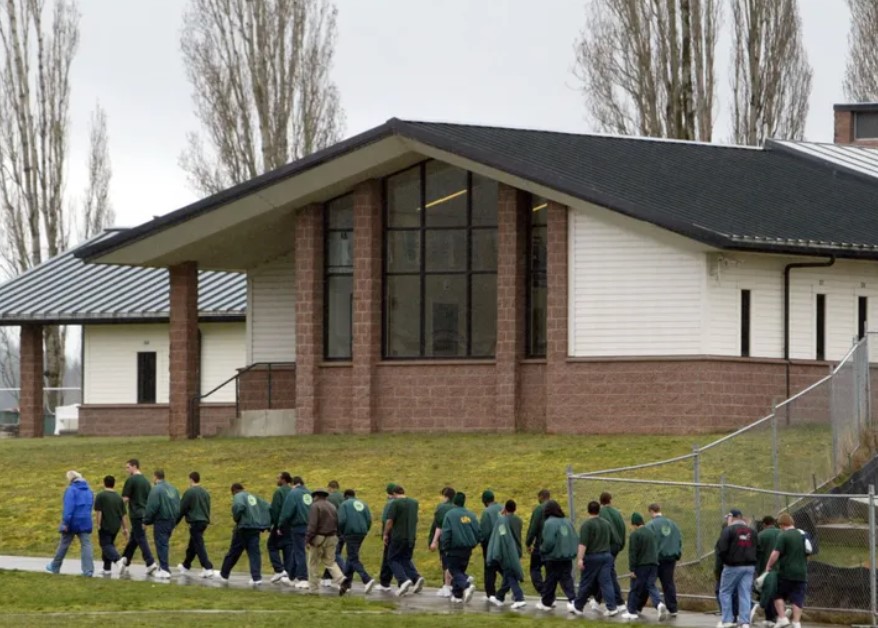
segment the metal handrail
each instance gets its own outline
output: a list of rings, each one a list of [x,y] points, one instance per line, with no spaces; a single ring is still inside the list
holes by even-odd
[[[236,386],[235,395],[236,415],[240,413],[240,405],[239,384],[241,376],[260,366],[267,366],[268,374],[268,407],[271,408],[272,400],[272,369],[273,365],[282,364],[296,364],[293,362],[255,362],[239,370],[236,374],[230,377],[206,393],[195,395],[191,400],[193,406],[199,403],[234,381]]]

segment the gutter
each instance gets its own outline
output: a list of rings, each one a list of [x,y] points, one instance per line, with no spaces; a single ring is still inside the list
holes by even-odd
[[[803,262],[787,264],[784,268],[784,298],[783,305],[784,327],[784,351],[785,373],[786,399],[791,398],[790,364],[790,274],[793,269],[830,267],[834,265],[836,261],[836,257],[832,254],[827,261],[821,262]]]

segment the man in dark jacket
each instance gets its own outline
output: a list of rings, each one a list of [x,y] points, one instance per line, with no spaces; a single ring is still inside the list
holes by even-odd
[[[142,474],[138,459],[132,458],[127,461],[125,467],[128,477],[123,485],[122,494],[123,500],[127,503],[131,530],[127,544],[123,550],[120,571],[120,575],[125,575],[133,559],[135,551],[139,548],[145,563],[147,574],[151,574],[158,568],[151,551],[143,524],[144,513],[151,488],[149,480]]]
[[[544,580],[543,573],[543,563],[540,551],[541,539],[541,533],[543,525],[543,511],[544,505],[551,497],[549,489],[541,489],[537,495],[539,504],[532,511],[527,532],[525,544],[531,557],[530,560],[529,573],[532,584],[537,593],[541,593]]]
[[[507,500],[492,533],[488,549],[488,560],[497,567],[502,576],[501,588],[497,589],[495,606],[503,606],[506,594],[511,590],[513,595],[512,609],[519,609],[526,606],[524,595],[519,583],[524,581],[524,575],[521,565],[521,541],[522,523],[520,518],[515,514],[517,507],[515,500]]]
[[[155,577],[162,579],[170,579],[169,552],[169,542],[176,523],[179,519],[180,503],[180,497],[177,489],[165,481],[165,473],[161,468],[154,471],[154,486],[149,495],[143,521],[143,525],[153,525],[153,536],[160,569],[155,573]]]
[[[659,562],[657,580],[661,583],[664,602],[658,591],[658,587],[654,584],[650,589],[649,595],[656,609],[659,620],[663,619],[668,615],[675,617],[678,610],[675,580],[674,575],[676,565],[682,556],[682,536],[676,523],[663,515],[660,504],[654,503],[649,505],[648,510],[651,520],[645,525],[655,536],[657,541]]]
[[[388,560],[390,568],[399,585],[396,595],[401,596],[409,592],[419,593],[423,587],[424,581],[414,565],[412,557],[417,535],[418,511],[419,506],[417,500],[407,497],[404,488],[400,485],[396,485],[394,489],[395,499],[390,503],[387,513],[387,520],[384,527],[383,541],[388,547]]]
[[[738,607],[743,619],[749,617],[751,605],[751,593],[757,556],[757,534],[743,519],[741,511],[733,508],[727,516],[728,525],[722,532],[717,545],[717,553],[723,563],[720,585],[720,603],[722,614],[722,623],[727,628],[733,628],[737,625],[732,605],[732,596],[738,597]]]
[[[229,550],[223,561],[220,574],[221,581],[227,583],[232,569],[242,554],[246,550],[248,556],[251,576],[250,585],[257,586],[262,584],[261,573],[261,555],[259,541],[260,533],[270,528],[270,506],[266,501],[247,492],[240,483],[235,483],[230,486],[233,498],[231,512],[235,525]]]
[[[495,501],[495,494],[488,488],[482,494],[482,502],[485,508],[480,518],[481,536],[484,564],[484,583],[486,600],[491,603],[496,604],[496,587],[497,569],[488,561],[487,550],[493,530],[502,509],[502,505]]]
[[[573,612],[581,615],[589,595],[595,585],[599,587],[608,608],[603,614],[608,617],[615,615],[619,612],[615,600],[615,595],[610,576],[613,559],[610,551],[612,535],[612,530],[609,523],[599,516],[600,506],[598,502],[593,501],[588,504],[588,517],[581,527],[580,532],[577,562],[581,575]]]
[[[103,569],[102,574],[108,576],[112,574],[111,565],[115,564],[121,567],[121,556],[115,546],[115,540],[121,528],[127,537],[129,531],[124,502],[119,494],[114,490],[115,484],[115,477],[108,475],[103,479],[104,489],[95,496],[94,509],[96,513],[99,542],[102,552]]]
[[[311,492],[305,487],[303,479],[299,476],[294,476],[291,483],[293,488],[286,495],[278,521],[278,528],[290,533],[292,545],[291,559],[286,566],[288,577],[284,582],[298,589],[308,589],[310,585],[308,581],[308,565],[305,551],[308,514],[312,501]]]
[[[393,573],[391,569],[388,556],[389,550],[389,544],[383,543],[382,558],[379,574],[379,583],[376,588],[382,592],[390,592],[392,589],[392,583]],[[381,534],[385,528],[391,504],[396,497],[395,491],[396,484],[392,482],[386,485],[386,490],[387,498],[382,511],[381,524]]]
[[[94,496],[87,483],[77,471],[72,470],[67,472],[66,476],[68,484],[63,497],[62,519],[59,529],[61,536],[60,542],[53,559],[46,567],[47,572],[58,574],[68,549],[74,538],[79,538],[81,549],[81,567],[82,575],[92,578],[94,569],[91,533],[93,528],[91,512]]]
[[[188,574],[196,555],[202,567],[201,577],[210,578],[214,576],[213,564],[208,557],[204,542],[204,533],[210,523],[211,502],[209,493],[200,485],[200,472],[194,471],[189,474],[190,486],[184,493],[181,499],[179,516],[177,522],[185,518],[189,528],[189,541],[183,561],[178,567],[178,571],[182,574]]]
[[[631,584],[626,612],[622,614],[623,619],[638,619],[640,612],[647,601],[650,588],[654,586],[657,575],[658,561],[658,547],[655,536],[652,532],[645,527],[643,517],[640,513],[634,512],[631,517],[632,532],[629,539],[629,568],[631,579]]]
[[[376,582],[368,573],[359,558],[359,554],[362,544],[372,525],[372,517],[368,506],[361,500],[356,497],[356,492],[352,489],[345,489],[344,495],[345,500],[338,509],[338,520],[339,532],[346,538],[347,559],[345,563],[344,573],[348,589],[352,584],[354,572],[359,574],[364,585],[364,594],[370,593]]]
[[[475,590],[474,586],[470,584],[466,571],[470,560],[473,548],[479,544],[481,536],[481,530],[476,514],[465,508],[465,501],[466,497],[464,493],[456,493],[452,501],[454,507],[445,514],[440,532],[440,544],[446,557],[446,562],[452,578],[452,603],[465,603],[470,601]]]
[[[600,516],[610,524],[613,535],[611,539],[611,554],[613,558],[613,562],[611,565],[611,577],[616,598],[616,606],[623,606],[625,602],[622,596],[615,565],[618,554],[624,549],[626,541],[626,527],[624,519],[619,510],[612,506],[612,495],[608,492],[602,492],[599,498],[600,508]]]
[[[340,595],[344,595],[348,591],[349,586],[341,570],[335,560],[335,551],[338,541],[338,520],[336,508],[327,500],[329,493],[327,489],[316,489],[311,493],[312,502],[310,506],[306,531],[306,542],[309,552],[308,572],[310,592],[317,593],[319,581],[324,569],[330,573],[333,584],[339,586]]]
[[[288,472],[284,471],[277,476],[277,487],[274,492],[270,506],[271,526],[267,543],[267,550],[274,573],[271,579],[272,584],[281,581],[287,582],[288,578],[286,567],[292,560],[292,537],[289,529],[285,530],[279,527],[279,520],[286,496],[291,490],[292,477]]]

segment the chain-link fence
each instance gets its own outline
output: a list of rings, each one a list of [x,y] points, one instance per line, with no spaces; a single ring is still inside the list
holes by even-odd
[[[871,425],[869,354],[869,334],[855,343],[845,357],[821,379],[771,409],[768,415],[733,433],[676,458],[620,468],[582,473],[567,469],[569,508],[573,517],[586,512],[587,503],[606,491],[613,493],[613,504],[628,515],[634,511],[644,512],[651,502],[661,503],[665,515],[677,521],[684,536],[684,563],[677,581],[681,595],[710,598],[714,589],[714,546],[725,513],[732,507],[739,508],[755,523],[765,516],[790,511],[799,526],[814,535],[817,544],[826,548],[810,562],[809,606],[835,610],[871,612],[876,608],[869,592],[875,582],[872,552],[875,545],[875,529],[869,525],[868,495],[819,494],[842,474],[853,471],[855,455]],[[627,573],[627,557],[620,555],[617,573]]]

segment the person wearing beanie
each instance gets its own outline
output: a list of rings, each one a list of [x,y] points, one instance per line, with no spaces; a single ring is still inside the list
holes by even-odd
[[[675,617],[678,610],[676,590],[674,575],[676,565],[682,556],[682,536],[676,523],[663,515],[660,504],[654,502],[648,506],[648,511],[651,518],[645,526],[655,535],[658,546],[658,558],[659,562],[657,579],[661,584],[664,602],[655,583],[650,589],[650,597],[655,607],[660,620],[669,615]]]
[[[658,545],[654,534],[646,528],[643,516],[637,512],[631,514],[631,532],[628,542],[629,571],[631,579],[631,583],[626,611],[622,616],[623,619],[637,619],[648,598],[650,588],[655,586],[658,567]]]
[[[158,565],[155,561],[149,545],[143,524],[143,520],[147,502],[151,489],[150,481],[141,473],[139,462],[135,457],[127,461],[125,467],[128,477],[123,485],[122,494],[123,501],[127,503],[131,530],[128,541],[122,553],[122,559],[120,569],[120,576],[126,574],[134,556],[135,551],[139,548],[146,566],[146,570],[148,575],[158,569]]]
[[[476,515],[465,507],[466,494],[457,492],[452,500],[453,507],[445,514],[440,532],[440,542],[451,576],[451,603],[469,603],[475,590],[466,573],[473,549],[478,545],[481,537],[481,529]]]
[[[115,540],[121,528],[127,538],[129,529],[124,502],[119,494],[114,490],[115,484],[115,478],[108,474],[103,481],[104,489],[95,496],[94,507],[96,514],[99,543],[102,553],[103,568],[102,575],[107,576],[112,574],[111,566],[115,564],[121,568],[121,556],[115,547]]]
[[[530,519],[525,543],[530,556],[529,574],[531,579],[532,584],[537,593],[541,593],[542,586],[544,581],[543,570],[543,563],[540,552],[540,545],[541,541],[540,534],[544,523],[543,511],[544,503],[551,498],[551,492],[547,489],[542,489],[537,493],[538,504],[532,511]]]
[[[428,541],[430,551],[435,551],[439,548],[440,563],[442,567],[444,578],[443,586],[437,591],[437,596],[442,597],[451,597],[451,576],[447,566],[446,558],[439,545],[442,526],[446,513],[454,507],[453,501],[456,491],[451,487],[446,486],[440,491],[441,499],[435,510]]]
[[[377,586],[377,590],[383,592],[390,592],[392,589],[392,582],[393,574],[390,568],[388,557],[388,544],[383,544],[382,557],[379,576],[379,582]],[[381,525],[382,534],[385,527],[390,506],[392,502],[396,497],[395,492],[396,484],[391,482],[387,484],[386,489],[387,499],[382,512]]]
[[[568,600],[567,605],[568,612],[574,609],[575,589],[572,575],[573,561],[577,554],[577,537],[572,522],[565,515],[559,504],[552,499],[545,502],[543,511],[544,521],[541,536],[540,552],[546,571],[546,578],[541,593],[541,598],[535,607],[541,611],[551,611],[554,607],[556,588],[560,585]]]
[[[501,505],[495,501],[495,496],[492,490],[488,489],[482,492],[481,500],[485,508],[480,518],[481,534],[481,542],[483,554],[485,600],[496,605],[497,601],[496,594],[496,581],[498,573],[497,568],[488,561],[488,546],[495,526],[502,509]]]
[[[416,540],[418,517],[418,501],[406,496],[404,488],[398,484],[394,489],[395,498],[390,504],[387,514],[387,520],[384,527],[383,541],[388,547],[388,562],[391,570],[399,585],[396,596],[402,596],[409,592],[419,593],[424,585],[424,578],[420,575],[415,566],[412,558]]]
[[[154,473],[154,487],[151,491],[148,499],[143,521],[143,525],[153,525],[153,537],[160,569],[155,573],[155,577],[162,579],[171,579],[169,560],[169,542],[180,515],[180,496],[176,488],[166,481],[163,469],[156,469]]]
[[[55,574],[59,573],[66,554],[74,538],[79,538],[81,553],[81,571],[83,576],[92,577],[94,569],[93,554],[91,535],[93,529],[91,512],[94,496],[88,484],[78,471],[70,470],[66,474],[68,484],[63,495],[62,506],[62,518],[59,530],[61,537],[57,550],[51,562],[46,565],[46,571]]]
[[[519,609],[526,606],[524,595],[519,583],[524,581],[524,575],[521,565],[521,539],[522,521],[515,513],[518,506],[514,500],[508,500],[505,504],[495,525],[488,548],[488,559],[499,571],[502,576],[502,583],[496,594],[496,606],[503,606],[506,594],[511,590],[513,595],[512,609]]]
[[[311,491],[305,486],[304,481],[300,476],[293,476],[291,480],[292,489],[286,494],[278,521],[278,527],[285,531],[289,530],[292,548],[289,561],[286,566],[287,578],[281,578],[282,582],[297,589],[306,590],[310,587],[308,580],[308,563],[306,555],[306,535],[309,512],[312,502]]]

